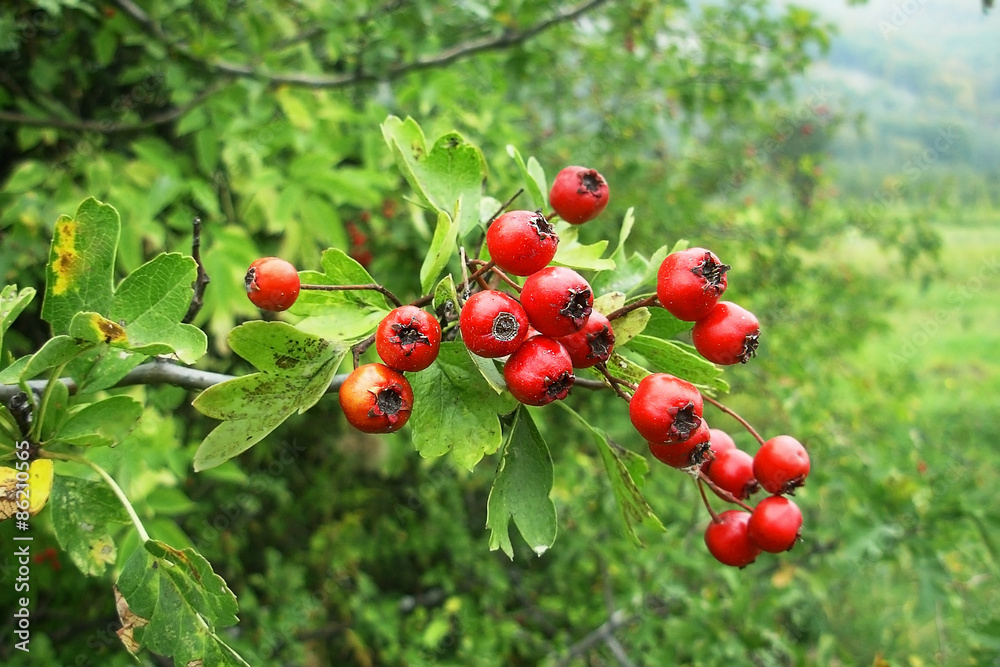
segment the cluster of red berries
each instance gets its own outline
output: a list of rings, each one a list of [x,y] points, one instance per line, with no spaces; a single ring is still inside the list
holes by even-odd
[[[654,373],[634,384],[612,377],[605,365],[616,346],[612,320],[593,308],[594,296],[589,282],[573,269],[551,265],[560,242],[550,218],[557,216],[571,224],[582,224],[598,216],[610,198],[606,180],[594,169],[572,166],[559,172],[548,195],[554,214],[547,217],[539,211],[515,210],[505,212],[489,224],[485,240],[490,256],[464,283],[466,299],[448,336],[458,332],[469,351],[483,358],[504,359],[503,376],[508,390],[521,403],[539,407],[566,397],[576,380],[574,369],[597,367],[619,396],[629,401],[630,420],[656,459],[689,473],[723,499],[750,511],[729,510],[717,515],[703,497],[712,519],[704,535],[709,551],[722,563],[742,567],[752,562],[761,551],[780,552],[791,548],[799,536],[803,515],[787,495],[803,484],[809,471],[809,458],[803,446],[791,436],[779,436],[764,442],[755,457],[737,448],[729,434],[709,427],[702,414],[705,399],[693,384],[667,373]],[[359,365],[346,379],[339,389],[339,401],[349,424],[366,433],[387,433],[399,430],[410,418],[414,393],[404,373],[426,370],[437,358],[447,320],[441,320],[414,304],[394,308],[380,323],[367,345],[373,344],[382,362]],[[735,303],[720,300],[727,287],[727,266],[710,250],[693,248],[669,254],[658,269],[656,296],[636,305],[659,305],[683,321],[693,322],[692,340],[699,353],[714,364],[746,363],[756,352],[761,329],[755,316]],[[245,280],[249,298],[262,309],[285,310],[293,304],[301,287],[294,267],[278,258],[264,258],[252,264]],[[751,508],[745,501],[762,487],[772,495]],[[501,280],[511,286],[515,293],[500,289]],[[522,286],[508,276],[524,277]],[[630,308],[611,314],[613,319]],[[492,285],[484,277],[492,273]]]

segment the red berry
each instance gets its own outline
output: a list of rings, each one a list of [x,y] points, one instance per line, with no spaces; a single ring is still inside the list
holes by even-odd
[[[293,305],[300,293],[300,279],[295,267],[285,260],[274,257],[264,257],[253,262],[245,275],[245,287],[249,299],[259,308],[270,311],[284,311]]]
[[[734,448],[720,452],[712,463],[707,473],[712,482],[738,499],[744,500],[759,489],[759,485],[754,476],[753,467],[753,457],[743,450]]]
[[[707,316],[697,321],[692,329],[692,340],[697,351],[708,360],[718,364],[727,365],[746,362],[755,355],[758,346],[760,327],[757,318],[750,312],[732,302],[720,301]]]
[[[715,254],[703,248],[692,248],[670,254],[662,262],[658,271],[657,286],[657,297],[663,307],[680,320],[693,322],[706,316],[718,302],[727,287],[726,273],[731,267],[722,263]]]
[[[672,375],[661,373],[646,376],[639,384],[631,399],[629,406],[630,418],[634,427],[648,442],[660,444],[679,444],[690,438],[702,422],[703,402],[700,392],[691,384]]]
[[[540,406],[566,397],[575,380],[572,370],[572,362],[569,354],[559,342],[552,338],[540,334],[525,341],[519,349],[512,353],[504,366],[503,372],[507,388],[519,402],[529,405]]]
[[[799,538],[803,519],[800,509],[793,501],[783,496],[769,496],[759,502],[752,512],[748,524],[748,536],[752,543],[763,551],[778,553],[790,550]]]
[[[507,294],[496,290],[486,290],[472,295],[462,308],[459,322],[463,341],[469,350],[478,356],[490,358],[502,357],[511,354],[524,342],[528,329],[528,319],[522,306],[513,298]]]
[[[672,467],[680,469],[687,468],[707,462],[706,458],[709,447],[709,429],[706,421],[703,421],[687,440],[677,444],[661,444],[649,442],[648,447],[655,458]]]
[[[710,431],[710,452],[706,460],[702,466],[702,471],[708,474],[713,460],[722,452],[727,450],[736,448],[735,442],[729,434],[720,429],[711,428]]]
[[[558,338],[559,342],[567,349],[573,361],[573,368],[589,368],[600,362],[607,361],[613,351],[615,340],[614,332],[608,319],[600,312],[593,310],[583,328],[572,334]]]
[[[766,441],[756,454],[753,463],[754,474],[765,490],[773,494],[794,493],[795,489],[803,485],[810,470],[810,460],[807,452],[799,441],[789,435],[780,435]]]
[[[582,224],[594,218],[603,211],[609,200],[609,190],[605,179],[596,170],[578,166],[568,166],[557,174],[549,193],[549,203],[560,217],[570,224]]]
[[[439,323],[430,313],[412,305],[407,305],[392,310],[380,323],[376,331],[375,344],[378,355],[387,366],[399,371],[418,371],[426,369],[436,358],[440,349],[441,335],[441,328]]]
[[[544,268],[528,277],[525,282],[520,295],[520,301],[532,326],[542,334],[553,337],[565,336],[576,332],[583,328],[592,311],[593,295],[589,283],[576,272],[568,268],[552,266]]]
[[[413,393],[410,384],[400,372],[378,363],[372,363],[358,367],[345,379],[338,392],[339,401],[345,416],[350,424],[359,430],[368,433],[387,433],[399,430],[409,419],[413,402]]]
[[[486,242],[492,259],[500,269],[508,273],[520,276],[527,276],[540,270],[549,264],[555,256],[558,244],[558,238],[552,225],[538,212],[518,210],[504,213],[492,223],[487,231]]]
[[[714,557],[723,564],[741,568],[755,561],[761,550],[749,540],[747,526],[751,515],[746,512],[737,510],[727,510],[718,515],[718,520],[714,520],[707,526],[704,537],[707,548]]]

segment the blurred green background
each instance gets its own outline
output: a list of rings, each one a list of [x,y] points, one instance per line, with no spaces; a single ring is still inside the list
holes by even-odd
[[[715,563],[701,542],[706,516],[687,477],[654,464],[643,491],[668,531],[643,535],[647,548],[635,550],[621,533],[600,455],[560,409],[536,413],[553,454],[560,533],[553,550],[538,558],[521,542],[514,561],[488,549],[485,514],[494,458],[470,472],[414,454],[407,435],[365,436],[350,431],[333,401],[324,401],[230,464],[195,475],[190,457],[211,426],[190,408],[191,394],[175,388],[132,389],[149,406],[139,429],[115,450],[95,452],[131,496],[154,538],[199,549],[239,597],[241,624],[226,638],[254,665],[839,665],[996,665],[1000,650],[995,444],[1000,438],[1000,309],[1000,70],[997,66],[997,20],[973,0],[950,3],[629,2],[230,0],[12,0],[0,12],[0,278],[42,288],[52,224],[92,194],[122,213],[121,275],[163,250],[188,251],[192,217],[206,221],[202,250],[212,279],[199,320],[212,341],[203,368],[237,374],[249,370],[224,344],[234,324],[261,316],[243,295],[242,274],[256,256],[276,253],[309,270],[324,247],[343,247],[405,301],[419,297],[418,270],[430,236],[380,135],[379,124],[390,114],[415,117],[431,138],[454,128],[483,149],[491,168],[486,193],[505,201],[520,185],[506,145],[538,158],[550,179],[565,164],[593,165],[608,178],[613,192],[607,212],[581,230],[583,240],[614,239],[626,209],[636,207],[632,247],[653,248],[682,238],[711,248],[732,266],[728,297],[756,311],[765,330],[757,359],[727,372],[730,404],[766,435],[793,434],[809,448],[814,471],[796,498],[805,515],[804,541],[792,551],[735,571]],[[50,553],[33,570],[33,637],[30,661],[3,642],[4,664],[126,665],[109,578],[87,579]],[[609,394],[576,391],[568,402],[631,450],[646,450]],[[49,337],[36,300],[6,341],[15,356],[35,350]],[[710,410],[705,416],[752,452],[753,442],[733,420]],[[55,544],[41,513],[35,554]],[[12,590],[12,559],[0,558],[3,591]]]

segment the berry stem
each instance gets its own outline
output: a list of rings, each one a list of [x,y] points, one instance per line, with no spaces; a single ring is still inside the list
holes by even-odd
[[[654,295],[643,299],[641,299],[618,309],[607,315],[607,319],[610,321],[620,318],[639,308],[658,305],[658,298]]]
[[[478,259],[471,259],[467,262],[472,265],[482,265],[471,277],[470,275],[470,280],[474,278],[479,278],[487,270],[491,270],[498,277],[519,292],[521,291],[521,286],[507,276],[503,271],[496,267],[493,261],[486,262]]]
[[[747,421],[735,412],[710,396],[703,394],[704,400],[730,416],[740,423],[762,446],[765,441]]]
[[[716,485],[704,472],[699,470],[698,477],[698,482],[706,484],[724,500],[737,505],[751,512],[753,511],[753,507],[738,499],[729,492]]]
[[[627,402],[631,402],[631,397],[621,389],[622,385],[629,387],[634,391],[636,387],[625,381],[611,375],[606,366],[606,362],[598,362],[595,366],[608,382],[608,383],[618,396]]]
[[[383,286],[372,282],[371,284],[351,285],[317,285],[301,284],[300,289],[305,290],[332,291],[370,290],[379,292],[387,298],[397,307],[401,307],[403,304],[393,293]]]
[[[714,523],[719,523],[719,518],[718,516],[711,506],[706,493],[701,479],[699,478],[695,480],[704,504]]]
[[[376,334],[374,333],[367,338],[351,347],[353,363],[355,370],[360,364],[360,356],[375,343]]]

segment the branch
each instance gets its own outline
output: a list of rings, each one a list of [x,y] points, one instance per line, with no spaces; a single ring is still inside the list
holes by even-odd
[[[613,612],[607,621],[571,646],[568,653],[557,663],[555,667],[564,667],[572,663],[574,659],[584,654],[597,644],[613,639],[614,633],[619,629],[630,624],[639,618],[635,615],[626,617],[625,612],[620,609]]]
[[[498,37],[484,38],[461,43],[430,57],[420,59],[390,68],[378,76],[360,71],[337,76],[296,72],[282,73],[261,71],[250,65],[225,61],[204,61],[197,57],[186,44],[169,38],[156,21],[130,0],[115,0],[116,4],[170,51],[199,66],[228,75],[261,79],[272,85],[290,84],[313,88],[332,89],[396,79],[417,71],[444,66],[480,53],[509,48],[520,44],[561,23],[573,20],[609,0],[589,0],[518,32],[506,32]]]

